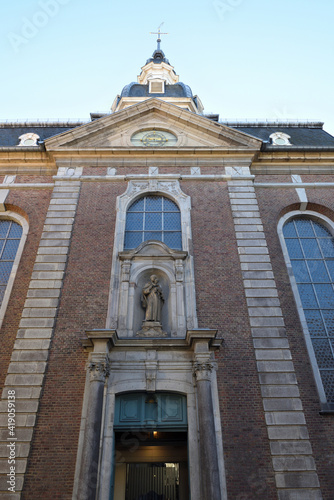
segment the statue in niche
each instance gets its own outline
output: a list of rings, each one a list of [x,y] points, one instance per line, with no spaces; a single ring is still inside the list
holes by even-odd
[[[166,336],[166,332],[162,332],[161,316],[164,299],[163,293],[157,276],[153,274],[150,277],[150,282],[146,283],[142,290],[142,305],[145,310],[145,317],[142,328],[137,334],[139,336],[150,336],[148,337]]]
[[[142,291],[142,304],[146,311],[145,317],[145,321],[161,322],[161,312],[164,301],[162,290],[159,284],[159,281],[156,275],[151,275],[149,283],[145,284]]]

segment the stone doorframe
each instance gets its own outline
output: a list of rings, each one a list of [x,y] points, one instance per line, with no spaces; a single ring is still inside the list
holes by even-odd
[[[184,394],[187,398],[189,487],[192,500],[207,498],[214,500],[227,500],[221,426],[214,351],[218,349],[223,339],[216,339],[216,330],[202,329],[188,330],[186,339],[119,339],[115,330],[97,330],[89,331],[83,345],[89,353],[75,477],[73,496],[73,500],[110,500],[115,446],[114,437],[114,416],[116,395],[126,392],[172,392]]]

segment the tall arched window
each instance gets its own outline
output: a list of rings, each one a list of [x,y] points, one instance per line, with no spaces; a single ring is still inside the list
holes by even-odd
[[[301,305],[306,322],[306,329],[310,337],[327,402],[330,406],[334,405],[334,239],[330,231],[318,220],[307,217],[295,217],[284,224],[283,233],[299,295]]]
[[[0,220],[0,305],[1,305],[6,289],[9,278],[20,242],[22,234],[22,226],[11,220]]]
[[[182,249],[181,227],[181,218],[180,211],[176,203],[166,197],[157,195],[147,195],[138,199],[131,204],[127,211],[126,220],[124,248],[129,249],[135,248],[143,242],[149,240],[156,240],[164,242],[169,248],[180,250]]]

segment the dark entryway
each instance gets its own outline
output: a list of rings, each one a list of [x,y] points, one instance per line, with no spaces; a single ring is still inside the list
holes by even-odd
[[[114,484],[113,488],[114,492],[113,500],[189,500],[188,465],[188,443],[186,399],[184,395],[169,393],[145,393],[139,392],[123,394],[116,397],[114,431],[115,429],[115,455]]]
[[[127,465],[126,500],[179,500],[179,463],[132,463]]]

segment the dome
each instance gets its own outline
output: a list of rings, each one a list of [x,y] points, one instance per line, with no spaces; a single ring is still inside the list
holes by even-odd
[[[184,97],[193,98],[193,94],[191,88],[187,85],[182,82],[179,82],[175,84],[169,84],[165,85],[164,89],[164,93],[156,93],[149,92],[149,84],[139,84],[135,82],[131,82],[131,83],[125,86],[122,91],[120,97],[150,97],[154,96],[165,97]]]
[[[155,50],[151,58],[149,58],[146,62],[146,64],[149,64],[151,62],[158,64],[162,63],[163,62],[170,65],[169,61],[165,56],[164,52],[160,49],[156,49],[158,50]]]

